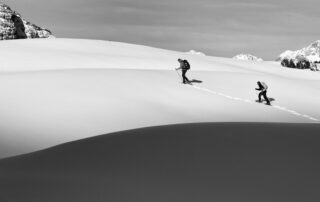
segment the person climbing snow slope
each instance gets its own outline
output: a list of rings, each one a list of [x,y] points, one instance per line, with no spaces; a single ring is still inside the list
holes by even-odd
[[[268,86],[263,82],[258,81],[257,84],[258,84],[258,88],[254,88],[259,91],[260,91],[259,95],[258,96],[258,100],[259,98],[258,102],[262,102],[261,97],[262,96],[263,96],[265,100],[267,105],[270,105],[270,101],[267,96],[267,92]]]
[[[188,78],[186,76],[187,71],[190,69],[190,65],[188,61],[186,60],[180,59],[179,57],[178,62],[180,63],[180,67],[178,68],[176,68],[176,70],[180,70],[181,68],[182,73],[183,83],[185,84],[189,84],[190,82]]]

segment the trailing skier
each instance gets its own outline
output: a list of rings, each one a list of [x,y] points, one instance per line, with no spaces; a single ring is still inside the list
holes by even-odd
[[[267,92],[268,86],[263,82],[258,81],[257,84],[258,84],[258,88],[254,88],[259,91],[260,91],[259,95],[258,96],[258,100],[259,98],[258,102],[262,102],[261,97],[262,95],[267,103],[265,104],[270,105],[270,101],[267,96]]]
[[[190,82],[188,78],[186,76],[187,71],[190,70],[190,65],[188,61],[186,60],[180,59],[179,57],[178,62],[180,63],[180,67],[178,68],[176,68],[176,70],[180,70],[181,68],[182,73],[183,83],[186,84],[186,83],[189,84]]]

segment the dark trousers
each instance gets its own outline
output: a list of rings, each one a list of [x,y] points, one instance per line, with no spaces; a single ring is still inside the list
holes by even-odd
[[[188,82],[189,83],[190,82],[188,78],[187,79],[186,74],[187,70],[182,70],[182,73],[183,83],[187,83]]]
[[[267,94],[267,91],[261,91],[258,96],[260,103],[261,101],[261,96],[263,96],[263,97],[267,103],[271,103],[270,102],[266,94]]]

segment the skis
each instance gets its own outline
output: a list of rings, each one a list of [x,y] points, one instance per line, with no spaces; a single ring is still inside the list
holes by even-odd
[[[259,103],[267,105],[267,106],[271,106],[271,103],[263,103],[263,101],[255,100],[258,104]]]
[[[185,83],[181,82],[181,84],[192,85],[193,85],[192,82],[187,82]]]

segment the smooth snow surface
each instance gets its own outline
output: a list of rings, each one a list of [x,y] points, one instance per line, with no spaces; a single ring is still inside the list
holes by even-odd
[[[34,151],[58,144],[91,136],[141,127],[183,123],[206,122],[280,122],[303,123],[318,123],[320,119],[320,73],[295,69],[282,68],[277,62],[252,62],[214,57],[205,57],[143,46],[114,42],[72,39],[28,40],[2,41],[0,48],[0,97],[0,157],[4,157]],[[270,106],[255,102],[257,94],[254,89],[258,80],[263,81],[269,85],[268,96],[275,99]],[[195,81],[192,86],[181,84],[181,79],[174,68],[179,66],[177,58],[187,59],[191,65],[191,71],[186,75]]]

